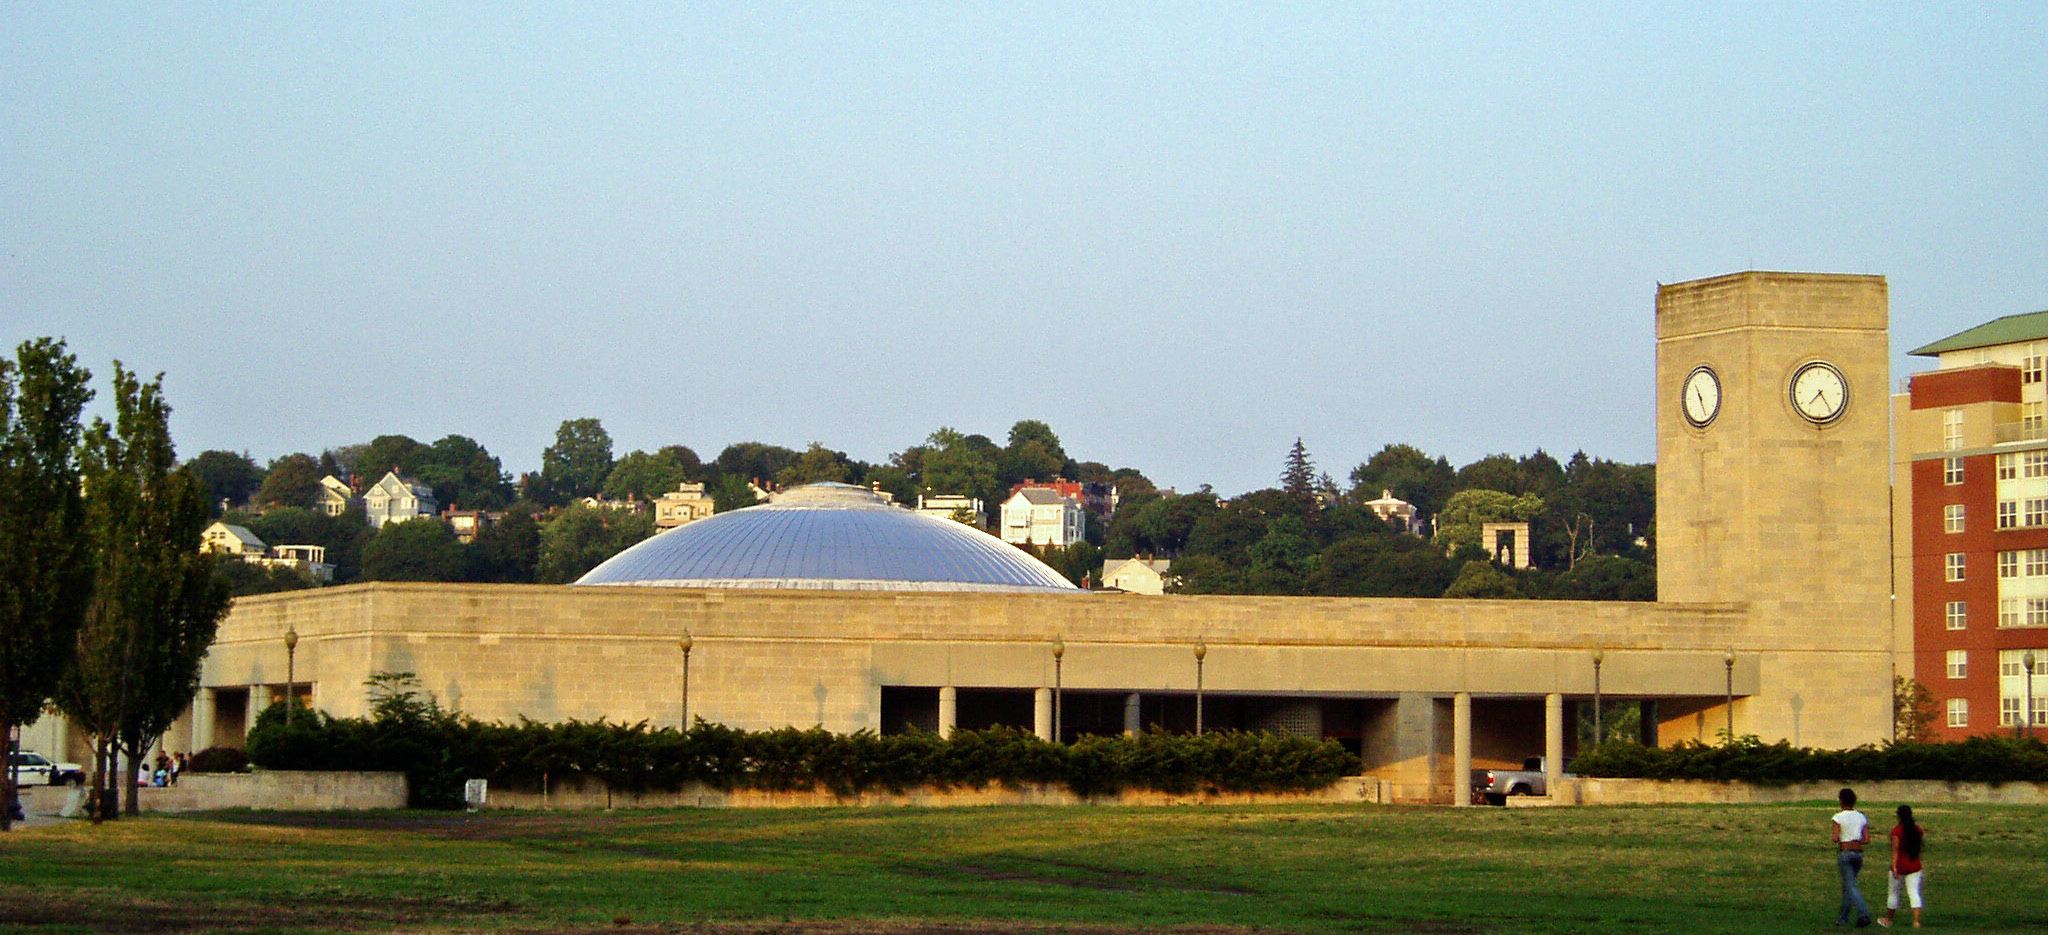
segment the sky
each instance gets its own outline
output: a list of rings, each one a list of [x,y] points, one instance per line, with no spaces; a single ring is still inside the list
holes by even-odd
[[[535,469],[563,419],[599,417],[620,453],[681,443],[709,458],[733,441],[823,445],[878,462],[945,425],[1001,440],[1018,419],[1047,421],[1074,458],[1139,468],[1160,485],[1234,493],[1273,485],[1295,438],[1337,480],[1388,443],[1408,443],[1461,464],[1496,451],[1654,460],[1653,314],[1656,285],[1751,269],[1884,274],[1890,284],[1894,379],[1929,365],[1903,351],[2000,316],[2048,307],[2048,4],[525,4],[8,4],[0,11],[0,341],[58,335],[102,378],[116,361],[164,377],[180,454],[226,448],[266,460],[395,434],[475,437],[515,472]]]

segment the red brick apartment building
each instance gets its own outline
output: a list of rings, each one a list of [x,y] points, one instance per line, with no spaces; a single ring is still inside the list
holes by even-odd
[[[2048,385],[2044,385],[2044,361],[2048,361],[2048,311],[2003,317],[1910,352],[1939,361],[1935,370],[1912,375],[1894,406],[1896,585],[1901,646],[1912,649],[1900,667],[1928,689],[1936,701],[1935,739],[2027,730],[2048,726],[2048,417]],[[2031,726],[2021,715],[2031,699]]]

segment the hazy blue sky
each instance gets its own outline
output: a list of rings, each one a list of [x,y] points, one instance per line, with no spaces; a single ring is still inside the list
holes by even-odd
[[[1337,478],[1389,441],[1409,442],[1462,463],[1495,450],[1652,459],[1652,322],[1655,285],[1752,268],[1886,274],[1899,352],[1996,316],[2048,307],[2048,4],[1881,3],[1648,5],[737,5],[87,4],[8,2],[0,19],[0,340],[63,334],[86,363],[165,371],[180,450],[245,449],[261,460],[394,434],[475,436],[513,470],[533,469],[561,419],[600,417],[619,451],[684,442],[708,458],[734,440],[826,445],[878,461],[945,424],[998,438],[1020,418],[1047,420],[1076,457],[1141,468],[1161,484],[1239,491],[1272,484],[1295,437]]]

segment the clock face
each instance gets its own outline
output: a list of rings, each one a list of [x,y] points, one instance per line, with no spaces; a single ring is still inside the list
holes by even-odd
[[[1818,425],[1829,424],[1839,419],[1844,412],[1848,401],[1848,390],[1845,378],[1839,369],[1826,361],[1812,361],[1801,366],[1794,372],[1789,385],[1790,401],[1797,412],[1808,421]]]
[[[1721,386],[1717,375],[1712,368],[1702,365],[1693,369],[1682,384],[1681,411],[1688,424],[1703,429],[1717,418],[1721,403]]]

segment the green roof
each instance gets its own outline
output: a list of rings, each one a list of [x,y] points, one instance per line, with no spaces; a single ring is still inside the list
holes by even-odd
[[[2026,341],[2048,339],[2048,310],[2005,316],[1950,336],[1909,352],[1911,355],[1932,357],[1947,352]]]

